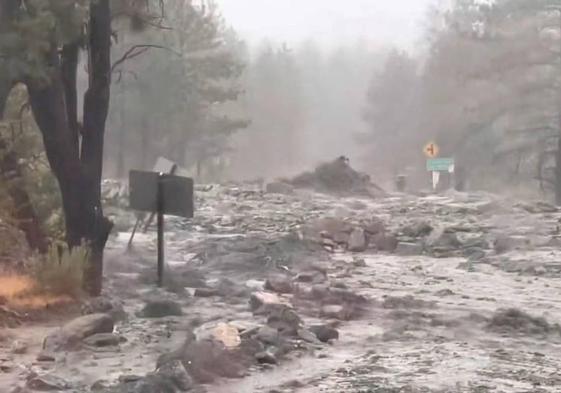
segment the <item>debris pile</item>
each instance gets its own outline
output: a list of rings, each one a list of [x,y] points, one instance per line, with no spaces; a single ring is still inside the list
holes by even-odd
[[[319,165],[313,172],[306,172],[286,182],[297,188],[311,189],[320,192],[341,195],[361,195],[371,197],[379,197],[386,194],[381,188],[371,181],[369,175],[356,171],[350,166],[349,161],[346,157],[339,157],[336,160]]]

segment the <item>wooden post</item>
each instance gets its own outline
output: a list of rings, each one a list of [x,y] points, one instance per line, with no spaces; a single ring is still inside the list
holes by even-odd
[[[158,284],[161,288],[163,286],[164,266],[164,201],[163,188],[164,174],[159,172],[158,182],[157,199],[157,218],[158,236],[157,240],[158,264]]]

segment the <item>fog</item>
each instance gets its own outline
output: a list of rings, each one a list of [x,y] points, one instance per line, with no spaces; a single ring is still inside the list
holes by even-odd
[[[254,44],[266,38],[276,41],[285,41],[292,44],[311,39],[326,46],[338,46],[362,38],[375,45],[394,45],[412,47],[420,38],[423,22],[430,0],[351,0],[343,2],[336,0],[289,0],[285,1],[271,0],[219,0],[217,1],[227,22],[232,25],[241,36]]]
[[[167,29],[131,31],[126,24],[118,28],[119,40],[113,50],[117,59],[135,45],[149,44],[164,48],[154,49],[126,61],[117,67],[106,155],[108,176],[124,177],[129,168],[150,168],[160,155],[175,161],[201,181],[268,179],[291,176],[314,167],[319,163],[343,155],[350,158],[353,166],[370,174],[379,183],[391,188],[397,175],[406,175],[412,188],[430,186],[423,146],[430,142],[438,143],[441,155],[455,160],[457,167],[469,173],[471,187],[490,189],[519,188],[550,195],[556,171],[556,161],[547,148],[559,127],[555,120],[558,90],[550,88],[558,83],[554,68],[559,45],[559,15],[511,0],[501,1],[492,6],[473,0],[335,1],[221,0],[207,7],[190,1],[168,4],[163,22]]]

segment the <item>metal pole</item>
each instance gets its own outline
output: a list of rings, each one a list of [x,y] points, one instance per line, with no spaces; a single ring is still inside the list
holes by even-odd
[[[158,262],[158,284],[161,288],[163,286],[164,264],[164,201],[163,188],[164,174],[159,172],[158,180],[157,201],[157,222],[158,236],[157,240]]]

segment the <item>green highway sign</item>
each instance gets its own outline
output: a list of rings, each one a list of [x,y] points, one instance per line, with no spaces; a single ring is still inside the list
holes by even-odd
[[[453,171],[454,166],[455,162],[453,158],[437,158],[433,159],[427,159],[427,170],[431,172],[446,172]]]

